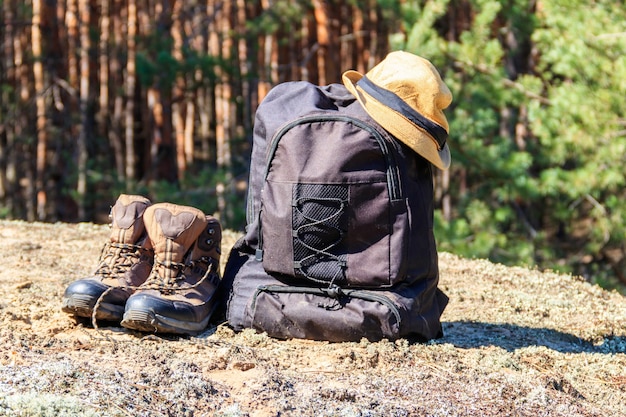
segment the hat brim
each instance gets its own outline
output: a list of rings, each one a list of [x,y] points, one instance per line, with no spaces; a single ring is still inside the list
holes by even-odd
[[[451,161],[450,153],[448,145],[444,144],[443,148],[439,150],[434,138],[421,128],[417,126],[403,115],[377,101],[360,88],[356,83],[364,76],[357,71],[349,70],[343,74],[342,79],[345,86],[356,98],[371,117],[378,123],[395,137],[417,153],[429,161],[435,166],[441,170],[445,170],[449,168]]]

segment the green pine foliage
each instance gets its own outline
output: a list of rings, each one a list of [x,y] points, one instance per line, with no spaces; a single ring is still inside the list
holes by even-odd
[[[405,2],[403,16],[406,36],[395,35],[391,41],[395,49],[403,48],[429,58],[441,71],[454,96],[454,102],[447,112],[450,124],[450,144],[453,160],[450,172],[450,189],[453,211],[446,221],[440,211],[436,213],[438,248],[467,256],[486,257],[501,263],[533,265],[580,274],[605,286],[615,285],[619,276],[626,276],[626,200],[624,167],[626,160],[626,11],[621,0],[544,0],[538,3],[519,0],[428,0]]]

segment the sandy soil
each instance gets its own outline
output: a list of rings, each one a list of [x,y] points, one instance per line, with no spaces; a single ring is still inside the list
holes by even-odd
[[[90,224],[49,224],[0,221],[0,416],[507,416],[626,416],[626,298],[568,276],[497,265],[481,260],[466,260],[447,253],[440,254],[441,287],[452,299],[443,316],[445,338],[426,344],[410,344],[405,341],[345,343],[276,340],[248,331],[237,334],[219,322],[197,337],[181,338],[135,333],[119,327],[95,327],[75,320],[60,310],[62,292],[70,282],[93,272],[109,227]],[[223,248],[226,254],[238,235],[228,231]]]

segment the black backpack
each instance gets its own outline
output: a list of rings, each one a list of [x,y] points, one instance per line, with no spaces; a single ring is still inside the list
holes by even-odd
[[[317,86],[307,82],[288,82],[274,87],[258,108],[255,121],[248,193],[246,233],[231,250],[222,282],[229,292],[226,319],[235,330],[253,328],[274,337],[340,341],[372,340],[405,338],[422,341],[442,336],[440,317],[449,299],[438,288],[437,252],[433,232],[433,188],[431,164],[396,140],[373,120],[343,85]]]

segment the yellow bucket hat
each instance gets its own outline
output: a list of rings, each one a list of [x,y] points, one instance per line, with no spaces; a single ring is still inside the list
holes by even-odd
[[[450,166],[450,154],[447,142],[449,127],[443,111],[452,101],[451,93],[440,77],[439,73],[430,61],[408,52],[397,51],[389,53],[387,57],[364,75],[352,70],[344,72],[342,79],[345,86],[357,99],[373,119],[399,140],[440,169],[445,170]]]

